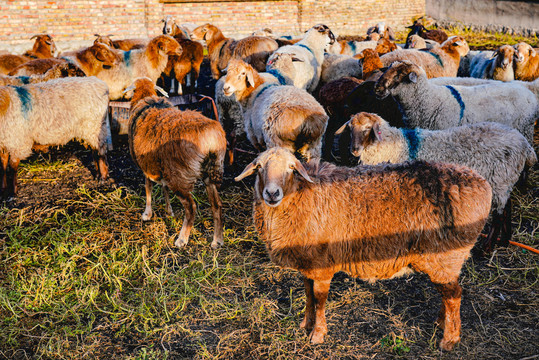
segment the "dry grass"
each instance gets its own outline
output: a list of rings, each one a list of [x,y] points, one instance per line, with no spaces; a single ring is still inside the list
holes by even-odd
[[[18,198],[0,204],[0,358],[15,359],[372,359],[531,359],[539,353],[539,296],[539,256],[513,246],[506,249],[498,248],[490,257],[468,261],[463,269],[462,342],[451,354],[437,350],[442,331],[433,324],[440,305],[440,297],[424,275],[369,284],[338,273],[332,284],[327,309],[329,334],[324,345],[309,345],[305,332],[299,328],[305,305],[304,285],[297,272],[277,268],[270,262],[263,245],[256,236],[251,217],[252,187],[232,182],[232,178],[241,168],[229,169],[221,192],[225,218],[225,247],[214,252],[209,246],[213,232],[211,214],[203,186],[197,186],[194,192],[199,208],[190,244],[182,251],[173,247],[174,238],[180,229],[183,211],[178,200],[172,199],[178,218],[166,217],[160,189],[154,188],[154,219],[144,224],[140,219],[144,206],[143,178],[129,158],[126,145],[122,143],[110,156],[112,175],[118,185],[99,185],[93,180],[89,153],[80,146],[72,146],[24,161],[20,170],[21,192]],[[539,248],[539,171],[536,167],[531,174],[526,192],[513,192],[514,240]],[[245,164],[253,157],[240,152],[240,163]]]

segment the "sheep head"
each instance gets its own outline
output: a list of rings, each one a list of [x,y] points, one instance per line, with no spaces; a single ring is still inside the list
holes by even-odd
[[[32,51],[35,53],[41,53],[51,57],[57,52],[57,48],[51,36],[47,34],[43,34],[39,35],[34,35],[29,39],[36,39]]]
[[[382,118],[375,114],[364,112],[362,112],[355,115],[347,122],[343,126],[337,130],[335,134],[341,134],[346,128],[350,129],[351,142],[350,143],[350,151],[353,156],[360,157],[363,150],[370,145],[378,141],[381,141],[381,127],[385,122]]]
[[[109,35],[102,36],[98,34],[94,34],[95,37],[96,35],[96,39],[94,40],[94,44],[99,43],[104,44],[110,47],[110,48],[114,48],[113,42],[112,41],[110,37],[114,35],[109,34]]]
[[[313,182],[307,173],[300,161],[287,149],[276,147],[267,150],[259,155],[252,163],[248,164],[241,174],[236,177],[234,181],[239,181],[253,174],[257,174],[255,186],[255,196],[258,200],[263,199],[266,204],[271,207],[276,207],[282,202],[283,198],[292,193],[297,189],[298,184],[295,178],[296,173],[308,182]]]
[[[78,66],[76,64],[69,62],[68,62],[56,65],[48,71],[58,71],[60,75],[60,77],[85,77],[86,75],[82,69]]]
[[[385,37],[378,40],[377,45],[375,49],[378,54],[382,55],[392,51],[397,50],[397,45]]]
[[[380,98],[384,98],[390,95],[391,91],[396,88],[401,84],[412,83],[417,83],[421,81],[426,81],[426,73],[422,68],[409,61],[397,61],[392,64],[378,80],[375,85],[374,88],[375,95]]]
[[[515,50],[512,46],[508,45],[502,45],[495,53],[496,60],[496,64],[503,69],[507,69],[510,66],[512,66],[514,55],[515,57]]]
[[[170,35],[173,36],[174,34],[174,26],[176,25],[173,16],[169,15],[168,15],[163,19],[160,21],[164,23],[162,33],[166,35]]]
[[[151,40],[147,47],[150,49],[155,49],[162,55],[176,55],[180,56],[182,53],[182,49],[179,43],[172,37],[168,35],[159,35]]]
[[[197,41],[203,40],[209,42],[211,42],[215,36],[219,33],[221,33],[219,29],[215,26],[211,24],[207,23],[205,24],[200,26],[196,28],[192,31],[190,35],[192,40],[199,40]]]
[[[416,34],[410,35],[407,39],[405,47],[407,50],[408,48],[415,49],[423,49],[427,48],[426,42],[423,38]]]
[[[131,105],[135,104],[139,101],[147,97],[157,96],[157,92],[159,92],[166,97],[168,97],[168,94],[162,88],[158,86],[149,78],[145,77],[141,77],[134,80],[133,84],[126,88],[123,92],[127,98],[131,98]]]
[[[306,37],[310,35],[309,34],[313,33],[317,33],[325,36],[326,45],[326,49],[329,45],[333,45],[336,40],[336,38],[332,31],[329,28],[329,27],[323,24],[318,24],[314,26],[308,31],[307,32]]]
[[[223,92],[225,96],[230,96],[235,93],[237,101],[241,101],[253,91],[257,85],[257,79],[259,76],[256,70],[250,65],[241,60],[233,59],[229,63],[226,72],[223,88]]]
[[[101,63],[103,69],[109,69],[116,65],[120,62],[120,56],[113,50],[106,45],[98,42],[91,46],[88,50],[97,61]]]
[[[468,54],[470,50],[468,45],[466,41],[463,37],[459,36],[451,36],[445,41],[441,44],[441,47],[446,50],[452,52],[456,52],[461,56],[459,57],[463,57]]]
[[[528,62],[530,58],[537,56],[538,56],[536,51],[532,48],[532,46],[524,42],[522,42],[514,46],[515,50],[515,61],[519,66],[523,66]]]

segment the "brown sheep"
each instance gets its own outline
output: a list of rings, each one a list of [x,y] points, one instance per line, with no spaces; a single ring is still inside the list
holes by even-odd
[[[195,28],[191,34],[192,40],[205,40],[208,48],[211,69],[214,79],[218,79],[223,75],[222,72],[227,66],[231,58],[241,59],[249,63],[259,72],[265,71],[265,66],[267,59],[278,47],[277,42],[269,37],[259,36],[249,36],[243,39],[237,40],[226,38],[220,30],[215,26],[209,23]]]
[[[365,79],[369,78],[377,71],[383,67],[383,65],[378,54],[377,50],[370,49],[366,49],[353,57],[357,59],[362,59],[362,64],[363,74],[362,78]]]
[[[407,36],[407,41],[408,43],[408,38],[412,35],[416,34],[425,39],[433,40],[441,44],[447,40],[448,36],[446,32],[442,30],[434,29],[436,30],[427,30],[424,26],[420,24],[416,21],[412,26],[406,27],[411,30]]]
[[[57,49],[50,35],[34,35],[31,39],[36,39],[34,44],[32,50],[27,51],[22,55],[11,55],[13,54],[0,55],[0,74],[4,75],[8,74],[17,67],[33,59],[37,59],[52,58]]]
[[[442,350],[451,350],[460,340],[460,307],[462,290],[458,282],[460,271],[486,222],[490,210],[491,188],[484,178],[466,167],[444,164],[431,164],[421,161],[391,165],[361,166],[354,168],[338,167],[332,164],[311,162],[304,166],[287,149],[273,148],[259,155],[235,180],[239,181],[249,175],[257,173],[254,191],[253,218],[260,239],[265,242],[271,260],[280,267],[295,269],[303,274],[306,294],[305,316],[300,326],[310,332],[311,344],[322,343],[327,332],[325,306],[331,281],[335,273],[342,271],[370,282],[400,276],[415,271],[426,273],[443,296],[437,324],[445,331],[440,346]]]
[[[64,62],[55,65],[49,70],[44,74],[40,75],[22,76],[8,76],[0,75],[0,86],[13,85],[18,86],[27,84],[43,82],[54,79],[65,77],[82,77],[86,76],[84,72],[77,66],[71,63]]]
[[[181,111],[166,100],[156,96],[153,80],[145,78],[136,79],[133,87],[134,93],[131,102],[128,137],[131,156],[145,174],[146,207],[141,219],[146,221],[152,218],[151,199],[152,181],[163,185],[167,212],[173,214],[169,199],[168,188],[177,194],[185,209],[185,215],[180,233],[175,243],[178,248],[187,245],[195,217],[196,205],[191,194],[197,179],[204,179],[214,218],[214,232],[212,248],[220,247],[223,243],[222,205],[218,192],[218,188],[222,180],[226,147],[225,134],[219,122],[207,118],[197,111]]]
[[[101,43],[96,43],[90,47],[75,51],[72,55],[59,58],[39,59],[30,61],[18,67],[9,73],[13,76],[27,76],[43,74],[56,65],[68,62],[78,67],[88,76],[95,76],[105,69],[109,69],[119,63],[121,59],[117,53],[109,47]]]
[[[377,43],[375,50],[379,55],[382,55],[398,49],[397,45],[393,42],[386,38],[381,38]]]
[[[146,47],[150,39],[130,39],[112,40],[110,37],[114,35],[110,35],[102,36],[98,34],[94,34],[96,37],[93,44],[100,43],[107,45],[111,48],[120,50],[127,51],[135,49],[140,49]]]
[[[532,81],[539,78],[539,56],[536,50],[535,50],[527,43],[522,42],[514,46],[516,51],[515,56],[514,62],[515,72],[515,80],[528,81]]]

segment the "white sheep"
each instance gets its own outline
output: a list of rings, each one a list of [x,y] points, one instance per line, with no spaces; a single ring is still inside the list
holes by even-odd
[[[426,273],[442,295],[442,305],[437,322],[444,331],[440,347],[450,351],[460,340],[460,306],[462,289],[458,283],[459,273],[488,217],[491,200],[491,190],[489,184],[475,172],[465,167],[448,164],[431,164],[419,161],[410,163],[373,166],[361,166],[353,169],[312,161],[304,166],[287,149],[273,148],[259,155],[235,180],[238,181],[252,174],[257,173],[254,189],[253,219],[260,239],[265,242],[271,260],[280,267],[295,269],[303,274],[306,294],[305,316],[300,326],[310,332],[311,343],[322,343],[327,332],[325,306],[331,281],[335,273],[342,271],[371,282],[403,275],[415,271]]]
[[[322,107],[312,96],[302,89],[287,85],[279,85],[271,75],[257,72],[251,66],[240,60],[232,60],[229,64],[222,92],[227,96],[234,94],[242,107],[246,133],[249,140],[258,150],[278,146],[285,147],[299,154],[306,159],[321,157],[321,141],[326,128],[328,117]]]
[[[278,49],[269,57],[268,62],[271,62],[273,57],[277,54],[288,53],[301,60],[294,62],[294,75],[290,76],[285,69],[281,69],[277,67],[267,66],[266,71],[277,69],[284,76],[293,79],[293,85],[301,89],[306,90],[311,93],[317,88],[321,74],[321,69],[324,58],[324,52],[328,46],[334,43],[335,37],[328,27],[320,24],[315,26],[308,30],[303,39],[293,45],[284,46]]]
[[[9,166],[15,173],[13,181],[13,192],[17,194],[17,185],[16,170],[20,161],[31,155],[33,144],[39,144],[44,146],[55,145],[63,145],[74,139],[78,139],[97,152],[96,163],[99,178],[106,179],[108,175],[108,167],[106,161],[107,141],[110,137],[110,130],[108,124],[108,87],[104,82],[94,77],[81,77],[79,78],[62,78],[40,83],[18,86],[8,86],[0,87],[0,147],[3,151],[4,162],[9,157]],[[4,163],[4,174],[6,174],[6,164]]]
[[[515,55],[515,49],[509,45],[502,45],[496,52],[484,51],[475,56],[470,63],[470,76],[476,78],[491,79],[503,81],[510,81],[515,80],[513,64],[513,59]]]
[[[511,211],[510,194],[524,169],[533,166],[538,160],[533,148],[524,137],[516,130],[501,124],[490,122],[485,122],[467,125],[441,130],[411,129],[401,129],[393,127],[378,115],[369,113],[359,113],[354,116],[336,132],[341,133],[347,126],[350,130],[351,138],[350,152],[366,165],[373,165],[385,162],[398,163],[411,160],[450,163],[466,166],[476,171],[488,181],[492,188],[492,207],[493,217],[491,229],[484,245],[487,249],[501,232],[501,244],[507,246],[511,236]]]
[[[459,36],[452,36],[442,43],[439,47],[435,47],[429,50],[403,49],[395,50],[380,57],[384,67],[390,66],[393,62],[397,61],[408,60],[422,67],[429,78],[438,77],[447,77],[456,76],[459,66],[460,58],[466,55],[469,51],[469,47],[465,39]]]
[[[444,129],[456,126],[487,121],[498,122],[514,128],[521,132],[529,142],[533,143],[534,124],[539,114],[538,94],[521,83],[492,81],[487,84],[474,86],[436,85],[429,80],[422,68],[408,61],[393,63],[377,82],[374,88],[375,94],[380,97],[391,95],[397,100],[404,117],[406,127],[412,128],[419,127],[433,130]],[[537,85],[531,82],[530,86]]]

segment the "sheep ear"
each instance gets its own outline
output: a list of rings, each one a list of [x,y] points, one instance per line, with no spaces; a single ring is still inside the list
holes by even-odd
[[[154,88],[165,97],[168,98],[169,96],[167,92],[162,88],[159,86],[155,85],[155,87]]]
[[[310,178],[305,169],[299,160],[296,159],[294,166],[293,166],[296,171],[307,181],[311,183],[314,183],[314,181]]]
[[[382,141],[381,134],[379,123],[375,122],[377,123],[374,123],[371,131],[373,132],[374,136],[374,138],[378,141]]]
[[[122,91],[122,94],[125,94],[130,91],[134,91],[135,89],[135,85],[133,85],[135,84],[131,85],[126,88]]]
[[[335,133],[335,135],[337,135],[342,134],[348,125],[349,125],[350,121],[348,121],[338,129]]]
[[[254,161],[247,165],[241,174],[234,178],[235,181],[238,182],[245,178],[246,177],[251,175],[255,173],[258,169],[260,167],[256,159],[255,161]]]
[[[253,70],[250,69],[246,71],[246,75],[247,87],[254,87],[255,84]]]
[[[410,74],[409,72],[408,79],[413,83],[417,83],[418,77],[417,79],[417,74],[415,72],[411,72]]]
[[[304,62],[304,60],[294,56],[292,56],[292,62]]]

